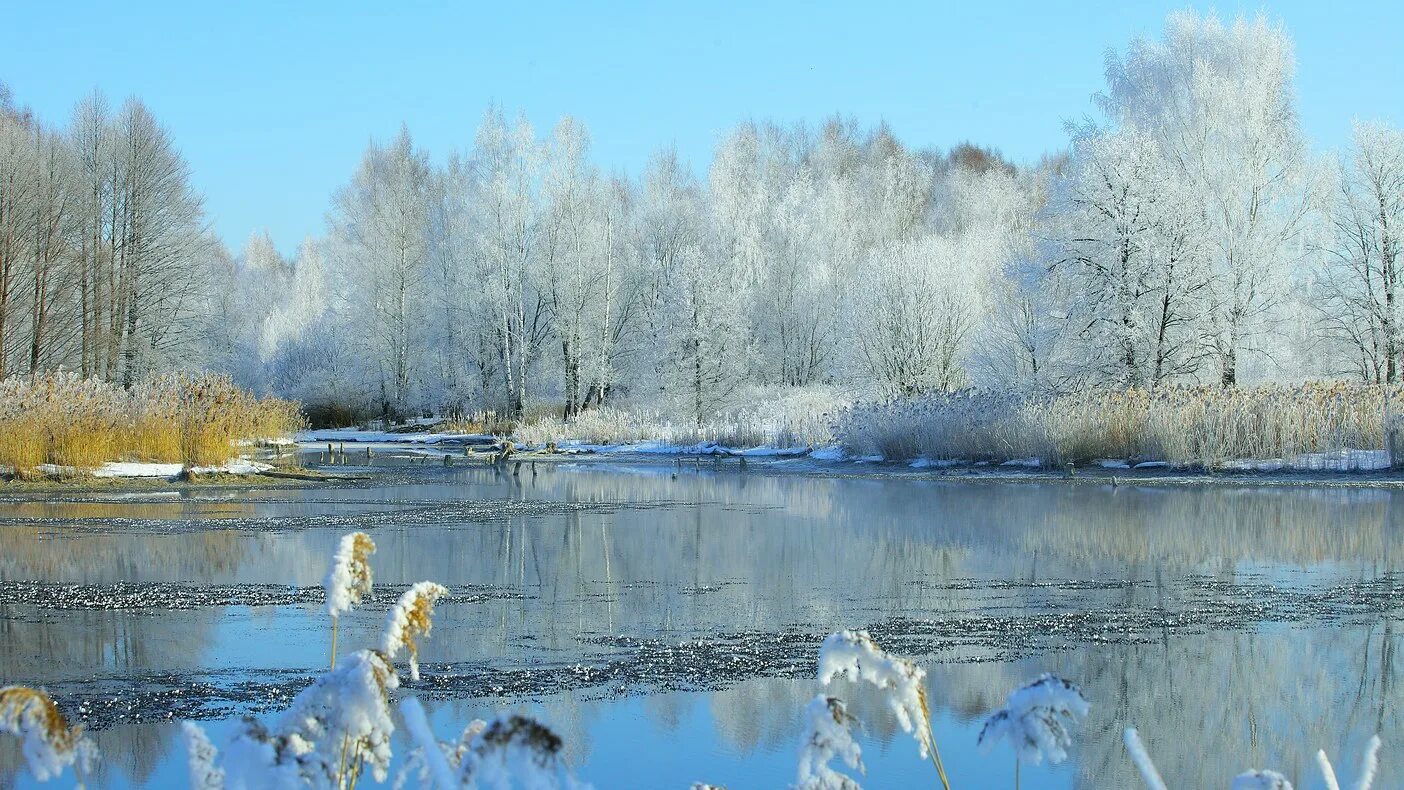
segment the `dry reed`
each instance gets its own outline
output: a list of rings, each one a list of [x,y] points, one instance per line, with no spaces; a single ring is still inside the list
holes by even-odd
[[[30,377],[17,377],[0,380],[0,464],[19,476],[30,476],[46,463],[65,470],[91,470],[109,461],[126,460],[208,465],[220,464],[237,455],[240,444],[290,435],[304,424],[297,404],[273,398],[258,398],[238,388],[227,376],[212,374],[170,374],[152,379],[127,390],[112,384],[67,373],[54,373]]]
[[[981,391],[963,391],[917,400],[859,404],[839,415],[834,428],[836,438],[851,453],[900,460],[919,458],[996,461],[1035,457],[1053,463],[1082,462],[1098,459],[1152,460],[1209,467],[1240,459],[1295,459],[1307,454],[1386,449],[1404,394],[1404,387],[1315,381],[1297,386],[1274,385],[1248,388],[1166,387],[1155,390],[1093,391],[1044,399],[1028,399]]]

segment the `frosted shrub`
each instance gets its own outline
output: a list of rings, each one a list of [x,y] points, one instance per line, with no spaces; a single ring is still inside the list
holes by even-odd
[[[190,722],[182,722],[182,734],[186,745],[188,778],[191,790],[220,790],[225,787],[225,772],[216,766],[218,752],[201,727]]]
[[[407,699],[399,707],[416,748],[401,776],[402,781],[409,770],[419,767],[421,782],[441,790],[522,787],[537,790],[584,790],[589,787],[573,779],[560,755],[562,741],[553,731],[530,717],[517,714],[502,714],[489,723],[477,719],[467,727],[457,744],[440,743],[433,735],[426,715],[418,700]]]
[[[835,415],[834,437],[849,453],[861,456],[877,455],[890,460],[911,460],[919,457],[960,460],[999,460],[1041,455],[1048,448],[1036,428],[1028,424],[1023,400],[1011,395],[980,390],[964,390],[921,398],[857,404]]]
[[[998,740],[1008,740],[1016,754],[1016,759],[1038,765],[1046,758],[1051,764],[1059,764],[1067,758],[1067,750],[1072,744],[1071,725],[1088,714],[1089,706],[1078,687],[1066,680],[1046,673],[1035,680],[1011,692],[1004,707],[997,711],[986,720],[978,737],[978,744],[987,751]]]
[[[82,787],[82,775],[90,774],[97,757],[96,747],[82,733],[81,727],[71,727],[50,697],[42,691],[20,686],[0,687],[0,733],[7,733],[21,739],[24,758],[30,771],[36,779],[42,782],[60,776],[68,766],[75,766],[78,773],[78,785]]]
[[[567,422],[553,416],[524,423],[515,432],[516,437],[530,445],[570,441],[592,444],[621,444],[655,441],[681,446],[713,443],[733,448],[772,447],[813,447],[832,443],[831,417],[849,404],[850,400],[826,388],[789,389],[778,394],[758,394],[748,399],[750,405],[717,413],[701,425],[688,418],[675,418],[657,410],[621,408],[610,406],[583,411]]]

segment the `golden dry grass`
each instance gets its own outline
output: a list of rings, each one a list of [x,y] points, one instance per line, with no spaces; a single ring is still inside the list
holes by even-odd
[[[73,374],[58,373],[0,380],[0,467],[7,467],[20,477],[30,476],[43,463],[85,471],[109,461],[123,460],[215,465],[237,456],[239,443],[287,436],[301,427],[303,421],[298,405],[283,400],[256,397],[236,387],[227,376],[211,374],[170,374],[149,380],[129,390],[99,380],[85,380]]]

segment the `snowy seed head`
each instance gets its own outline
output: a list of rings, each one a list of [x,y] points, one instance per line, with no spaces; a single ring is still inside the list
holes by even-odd
[[[43,691],[20,686],[0,687],[0,732],[7,732],[22,739],[25,758],[30,770],[38,780],[45,781],[60,774],[66,766],[73,764],[80,757],[86,759],[94,753],[91,744],[82,736],[82,727],[70,727],[52,699]]]
[[[388,615],[386,629],[383,636],[381,650],[389,660],[393,660],[402,648],[408,650],[411,676],[416,682],[419,678],[417,658],[418,639],[428,637],[432,628],[433,607],[436,601],[448,592],[447,588],[434,582],[424,581],[415,584],[403,594]]]
[[[1038,765],[1045,758],[1056,765],[1067,758],[1067,749],[1072,745],[1071,724],[1086,716],[1090,707],[1077,685],[1050,674],[1045,674],[1010,693],[1005,706],[987,719],[978,737],[978,745],[987,752],[998,740],[1008,740],[1019,759]]]
[[[326,581],[326,603],[329,614],[336,617],[357,605],[370,593],[373,585],[373,573],[369,563],[369,556],[377,550],[371,537],[363,532],[355,532],[344,536],[341,540]]]

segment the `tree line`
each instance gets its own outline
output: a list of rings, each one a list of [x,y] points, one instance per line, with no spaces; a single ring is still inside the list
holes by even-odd
[[[0,377],[62,368],[129,386],[150,372],[199,362],[205,276],[217,244],[205,228],[200,197],[190,185],[189,169],[170,136],[142,102],[133,98],[114,110],[96,93],[78,104],[66,129],[51,128],[14,103],[8,91],[0,84]]]
[[[839,115],[817,126],[746,121],[726,133],[703,171],[661,150],[638,176],[600,171],[584,124],[566,117],[545,135],[497,107],[487,111],[470,145],[436,161],[408,131],[369,145],[349,182],[334,194],[325,232],[286,257],[261,233],[235,256],[209,238],[179,153],[138,101],[112,114],[96,99],[81,103],[66,131],[51,131],[12,108],[6,113],[0,172],[0,337],[6,373],[65,365],[121,381],[155,365],[204,365],[230,371],[251,388],[388,415],[492,410],[513,415],[546,403],[566,417],[609,402],[658,409],[693,421],[782,388],[825,387],[863,396],[910,396],[976,385],[1043,395],[1093,387],[1152,388],[1170,383],[1219,384],[1341,376],[1395,384],[1401,375],[1398,265],[1404,214],[1404,135],[1393,126],[1357,121],[1348,151],[1312,154],[1296,112],[1292,44],[1286,31],[1262,18],[1234,21],[1177,12],[1160,35],[1111,52],[1092,115],[1068,125],[1068,146],[1038,162],[1015,165],[993,150],[966,143],[945,152],[907,147],[884,124],[868,130]]]

